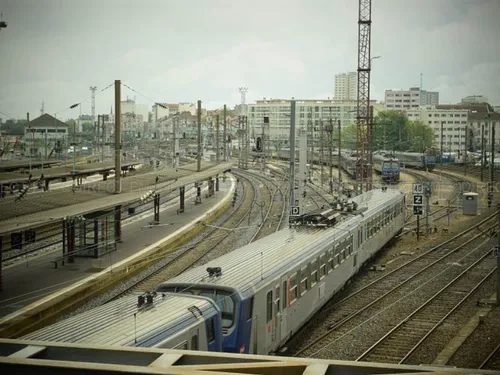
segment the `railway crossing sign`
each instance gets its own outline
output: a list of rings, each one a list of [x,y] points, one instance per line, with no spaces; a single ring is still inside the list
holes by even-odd
[[[413,208],[413,214],[416,215],[422,215],[423,213],[423,207],[418,205],[414,205]]]
[[[423,188],[423,184],[419,183],[413,183],[412,187],[414,188],[412,190],[413,194],[423,194],[424,190]]]
[[[299,207],[295,206],[292,206],[291,209],[291,215],[299,215],[300,209],[299,211]]]
[[[413,204],[415,205],[422,206],[423,202],[423,196],[421,195],[413,195]]]

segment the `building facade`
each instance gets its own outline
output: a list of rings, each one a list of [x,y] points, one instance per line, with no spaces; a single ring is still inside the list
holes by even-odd
[[[420,121],[428,125],[434,130],[435,140],[434,144],[439,150],[441,145],[441,127],[443,130],[442,134],[443,148],[443,152],[455,152],[465,150],[466,138],[466,132],[469,110],[465,108],[449,108],[441,106],[429,105],[407,110],[407,116],[410,121]]]
[[[357,72],[348,72],[335,75],[334,92],[334,100],[357,100]]]
[[[416,86],[407,90],[385,90],[385,109],[390,110],[405,110],[419,108],[420,106],[435,105],[439,105],[439,93],[422,90]]]
[[[462,152],[466,149],[475,151],[481,149],[481,134],[483,131],[484,143],[486,149],[491,150],[492,132],[492,128],[496,126],[500,123],[500,113],[494,112],[492,107],[485,103],[481,104],[458,104],[431,106],[422,106],[417,109],[408,110],[407,113],[409,120],[419,120],[433,128],[435,133],[435,145],[439,150],[443,141],[443,152]],[[495,133],[495,144],[500,145],[500,130]],[[441,127],[443,136],[441,139]],[[500,149],[497,145],[495,148]]]
[[[353,100],[296,100],[296,136],[298,140],[300,130],[308,132],[310,140],[313,140],[313,144],[318,143],[321,136],[321,122],[325,128],[330,123],[330,119],[336,128],[340,119],[340,126],[342,130],[349,125],[356,123],[357,102]],[[264,134],[264,139],[268,140],[272,143],[279,143],[287,148],[289,140],[291,113],[291,101],[283,99],[272,99],[266,100],[265,98],[254,103],[247,104],[247,109],[248,121],[251,137],[255,138]],[[372,101],[375,115],[382,107],[378,108],[376,102]],[[265,125],[264,120],[265,116],[269,118],[269,123]]]

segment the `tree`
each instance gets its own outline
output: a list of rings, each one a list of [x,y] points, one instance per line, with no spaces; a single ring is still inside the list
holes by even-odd
[[[372,145],[374,150],[384,149],[403,151],[407,150],[409,148],[408,143],[409,138],[408,133],[408,118],[403,112],[392,110],[379,112],[374,118],[373,123]]]
[[[351,124],[344,128],[341,132],[341,145],[342,149],[356,149],[357,135],[357,128],[355,124]],[[325,132],[327,137],[331,135]],[[327,141],[326,147],[328,147],[328,143]]]
[[[82,132],[85,133],[92,133],[94,128],[92,123],[90,122],[84,122],[82,125]]]
[[[423,152],[429,149],[433,146],[435,138],[434,130],[429,126],[420,121],[410,121],[408,124],[408,133],[410,141],[409,141],[408,145],[413,152]]]

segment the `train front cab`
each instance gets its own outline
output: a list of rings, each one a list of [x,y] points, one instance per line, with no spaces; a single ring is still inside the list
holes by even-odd
[[[236,289],[210,284],[200,284],[164,283],[157,287],[157,292],[171,292],[175,293],[200,295],[212,299],[218,306],[221,311],[221,327],[215,327],[215,340],[209,348],[209,351],[217,351],[217,340],[219,337],[222,342],[222,351],[232,353],[248,353],[252,326],[253,298],[246,299],[242,299],[240,294]],[[210,334],[209,326],[206,331]]]
[[[423,158],[424,158],[424,169],[428,169],[426,170],[431,171],[435,168],[436,160],[435,155],[425,154]]]
[[[381,169],[381,173],[383,181],[389,183],[398,183],[400,179],[400,166],[398,161],[383,161],[382,164]]]

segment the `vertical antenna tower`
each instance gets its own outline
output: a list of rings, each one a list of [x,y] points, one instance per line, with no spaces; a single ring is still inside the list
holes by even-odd
[[[356,183],[358,192],[363,190],[363,181],[366,181],[366,190],[371,190],[372,180],[372,167],[371,163],[372,159],[371,146],[372,124],[370,113],[370,82],[371,60],[370,56],[371,52],[371,0],[359,0],[358,37],[358,66],[357,121],[357,152],[358,156],[356,168]]]

